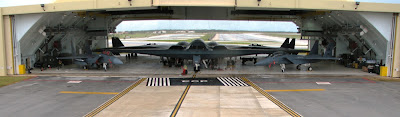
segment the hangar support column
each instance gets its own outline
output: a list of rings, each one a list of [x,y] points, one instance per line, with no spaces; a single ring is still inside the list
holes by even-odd
[[[7,75],[6,66],[6,60],[5,41],[5,37],[4,28],[5,30],[4,24],[2,10],[2,8],[0,8],[0,76],[5,76]]]
[[[395,27],[396,25],[395,32],[395,37],[393,53],[393,65],[391,71],[392,69],[392,76],[393,78],[397,78],[400,77],[400,21],[399,23],[400,19],[399,15],[398,14],[396,17],[397,20],[396,21]]]

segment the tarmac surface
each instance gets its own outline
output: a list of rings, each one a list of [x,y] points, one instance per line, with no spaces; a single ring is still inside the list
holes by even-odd
[[[120,92],[139,78],[120,78],[116,77],[112,78],[108,77],[63,77],[41,76],[3,87],[0,88],[0,112],[2,117],[79,117],[83,116],[115,95],[113,94],[104,94],[104,92]],[[84,94],[88,92],[96,92],[99,94]]]
[[[201,72],[194,73],[191,64],[187,61],[189,74],[181,76],[182,68],[163,66],[158,56],[139,55],[138,57],[128,58],[120,57],[126,64],[112,67],[105,71],[101,69],[95,69],[83,70],[76,66],[65,66],[58,70],[54,68],[42,71],[35,69],[28,75],[37,77],[0,88],[0,110],[1,116],[14,117],[26,116],[35,117],[44,117],[55,116],[60,117],[103,116],[172,116],[192,117],[203,116],[230,117],[235,116],[266,116],[271,117],[294,116],[300,115],[304,116],[317,117],[375,116],[395,116],[400,114],[397,110],[400,106],[400,82],[381,82],[368,80],[371,78],[380,78],[377,74],[362,72],[361,69],[347,68],[332,61],[328,61],[312,64],[313,71],[306,71],[307,66],[302,66],[302,70],[296,70],[296,65],[286,65],[286,72],[281,72],[279,65],[265,66],[254,66],[252,62],[248,62],[243,66],[238,58],[234,67],[224,64],[227,59],[223,60],[218,69],[201,68]],[[260,55],[256,57],[262,58],[264,56]]]
[[[400,115],[398,108],[400,108],[400,94],[398,89],[400,88],[400,82],[384,82],[372,81],[362,77],[357,78],[357,77],[350,78],[342,77],[330,77],[326,78],[320,77],[298,78],[286,78],[273,77],[269,78],[248,78],[264,90],[272,90],[269,93],[302,115],[308,117],[346,117],[350,116],[387,117]]]
[[[244,116],[272,116],[270,117],[290,116],[288,112],[272,100],[265,94],[259,91],[258,88],[266,92],[284,105],[300,115],[310,117],[336,117],[359,116],[377,117],[386,116],[395,116],[400,115],[398,108],[400,108],[400,82],[385,82],[369,80],[370,76],[327,76],[305,75],[246,75],[239,77],[229,77],[225,75],[217,75],[223,78],[231,78],[231,80],[223,79],[216,79],[218,76],[208,75],[198,75],[195,79],[197,83],[201,83],[201,80],[220,80],[219,84],[212,81],[212,85],[192,85],[188,90],[186,85],[182,84],[169,86],[147,86],[153,82],[155,83],[168,85],[163,81],[168,81],[167,79],[150,81],[138,76],[112,77],[90,76],[83,76],[79,77],[73,76],[68,77],[48,76],[39,76],[14,84],[0,88],[0,110],[1,116],[14,117],[28,116],[33,117],[47,117],[51,116],[66,117],[80,117],[91,113],[111,100],[116,100],[101,110],[94,116],[169,116],[175,112],[176,116],[194,117],[199,116],[215,116],[219,117]],[[178,82],[177,79],[181,82],[191,77],[187,76],[183,80],[180,76],[175,78],[173,82]],[[236,86],[226,86],[228,83],[236,84]],[[243,77],[247,78],[250,81],[240,80]],[[248,86],[243,85],[241,81],[245,82]],[[125,95],[117,96],[126,91]],[[182,98],[182,96],[186,91],[186,96]],[[177,103],[181,103],[177,110]]]

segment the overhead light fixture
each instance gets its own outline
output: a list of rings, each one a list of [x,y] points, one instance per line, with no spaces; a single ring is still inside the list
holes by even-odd
[[[128,1],[130,4],[131,7],[132,5],[132,0],[128,0]]]
[[[40,5],[43,10],[44,11],[45,11],[45,7],[44,9],[45,5],[44,4],[40,4]]]
[[[355,9],[357,9],[360,4],[360,2],[357,2],[355,3],[356,5]]]

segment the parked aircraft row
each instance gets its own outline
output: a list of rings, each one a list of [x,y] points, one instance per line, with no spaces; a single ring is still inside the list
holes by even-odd
[[[295,43],[295,39],[292,39],[289,43],[289,38],[287,38],[283,44],[278,48],[271,47],[258,45],[240,46],[228,45],[221,45],[216,42],[209,42],[207,43],[200,39],[196,39],[189,43],[187,42],[180,42],[176,44],[170,45],[160,45],[152,44],[140,46],[132,46],[126,47],[117,37],[113,37],[112,42],[113,48],[104,48],[95,50],[93,51],[98,52],[109,51],[115,54],[124,53],[136,53],[160,56],[162,62],[166,65],[182,65],[184,60],[193,60],[194,71],[200,71],[201,65],[206,60],[214,61],[220,58],[233,57],[246,55],[263,54],[269,54],[269,57],[256,63],[255,65],[262,65],[281,64],[282,73],[285,69],[285,64],[299,64],[297,68],[302,64],[313,63],[322,60],[338,60],[338,58],[327,56],[330,55],[329,51],[334,47],[334,44],[329,44],[327,48],[328,52],[323,56],[318,55],[318,40],[314,45],[311,51],[302,50],[298,50],[294,49]],[[302,52],[310,52],[310,54],[306,56],[296,55]],[[313,70],[310,66],[308,70]],[[216,64],[214,63],[208,63],[211,64]]]

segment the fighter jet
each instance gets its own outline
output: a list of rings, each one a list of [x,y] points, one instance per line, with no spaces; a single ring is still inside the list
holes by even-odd
[[[335,44],[333,43],[331,43],[327,45],[325,54],[323,56],[319,55],[318,54],[318,41],[315,41],[315,42],[309,54],[310,55],[296,55],[288,53],[281,51],[274,53],[270,56],[256,63],[255,65],[267,65],[271,66],[273,64],[280,64],[282,72],[286,71],[285,70],[285,64],[298,64],[296,68],[299,70],[300,70],[300,66],[303,64],[305,64],[309,65],[308,70],[311,71],[312,69],[311,64],[309,63],[313,63],[318,62],[322,60],[340,60],[340,58],[332,57],[332,49],[334,48]]]
[[[206,60],[215,59],[229,57],[233,57],[246,55],[261,54],[271,54],[277,51],[283,51],[287,53],[296,54],[300,52],[309,52],[304,50],[296,50],[287,47],[291,46],[288,39],[282,44],[281,48],[275,48],[264,46],[229,46],[221,45],[216,42],[211,42],[207,43],[200,39],[196,39],[189,43],[187,42],[179,42],[174,45],[158,45],[150,44],[141,46],[137,46],[125,47],[119,39],[116,37],[112,39],[113,43],[113,48],[108,48],[98,49],[94,51],[110,51],[113,53],[136,53],[152,55],[161,56],[163,63],[172,63],[176,62],[180,63],[183,60],[192,60],[194,67],[194,71],[200,71],[200,65],[203,60],[208,59]],[[168,61],[164,62],[164,57],[166,57]],[[294,48],[294,42],[293,45]]]
[[[90,46],[87,41],[85,44],[85,53],[84,55],[76,56],[75,54],[75,50],[73,46],[71,46],[73,51],[72,52],[73,56],[65,57],[57,57],[57,59],[72,59],[74,63],[84,68],[84,69],[91,68],[100,68],[101,65],[105,71],[107,70],[107,66],[110,65],[114,64],[117,65],[123,64],[123,62],[119,59],[118,58],[113,56],[111,52],[104,51],[100,54],[93,54],[91,50],[90,51]],[[71,45],[73,45],[72,43]]]

